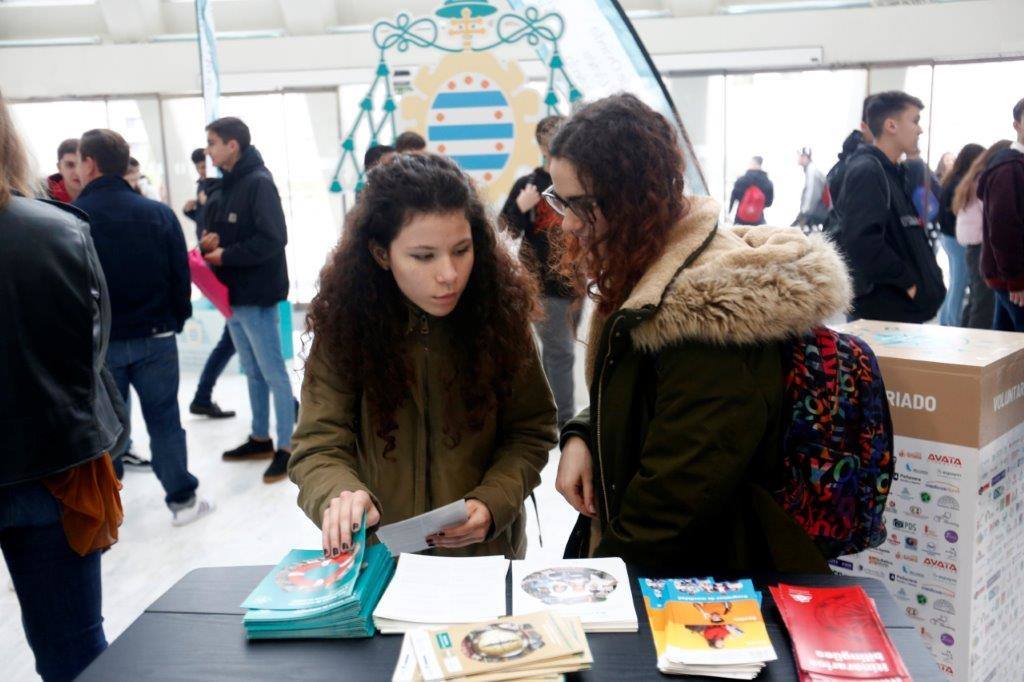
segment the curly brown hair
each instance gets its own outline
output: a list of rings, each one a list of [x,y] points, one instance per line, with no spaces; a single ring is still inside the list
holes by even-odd
[[[605,233],[584,247],[573,235],[565,235],[558,257],[560,270],[572,281],[580,281],[579,270],[592,281],[590,293],[601,313],[608,314],[623,304],[635,285],[664,250],[670,230],[689,210],[683,194],[685,165],[675,130],[668,120],[631,94],[617,94],[594,102],[582,108],[563,124],[550,144],[550,156],[570,161],[588,193],[592,196],[609,226]]]
[[[462,428],[478,432],[487,417],[507,396],[530,355],[523,350],[533,344],[530,322],[537,310],[537,286],[496,237],[495,230],[469,178],[450,160],[439,155],[402,155],[371,170],[357,204],[347,220],[344,234],[319,276],[319,289],[308,310],[307,325],[314,338],[314,351],[324,353],[327,361],[366,396],[377,435],[387,442],[385,454],[395,448],[396,412],[408,398],[413,374],[408,352],[411,343],[409,307],[392,274],[379,266],[370,254],[372,244],[386,249],[415,215],[463,212],[471,228],[474,262],[467,286],[453,312],[446,318],[452,326],[456,361],[455,376],[446,379],[449,400],[461,400],[466,407],[467,424],[445,424],[445,433],[455,443]]]

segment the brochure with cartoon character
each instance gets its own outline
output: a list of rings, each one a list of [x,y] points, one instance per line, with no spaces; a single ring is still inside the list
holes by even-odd
[[[385,588],[394,569],[394,561],[385,547],[376,545],[366,550],[362,569],[359,574],[353,594],[336,603],[314,608],[289,610],[249,610],[242,619],[248,638],[321,637],[352,637],[369,636],[373,634],[372,612]]]
[[[667,617],[665,657],[670,664],[705,666],[763,663],[777,658],[767,632],[756,591],[749,580],[719,582],[695,579],[669,580],[670,599],[666,604]]]
[[[660,662],[663,658],[666,645],[666,632],[668,612],[665,608],[667,590],[669,581],[662,579],[640,578],[639,583],[647,614],[657,656]]]

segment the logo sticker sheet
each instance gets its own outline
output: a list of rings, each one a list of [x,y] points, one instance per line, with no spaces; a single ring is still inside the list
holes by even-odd
[[[883,581],[918,631],[943,672],[952,680],[986,681],[1012,679],[1024,664],[1020,642],[1024,642],[1024,622],[1019,617],[1024,600],[1021,588],[1024,571],[1024,501],[1019,497],[1024,481],[1024,424],[979,450],[896,435],[896,471],[886,510],[887,540],[880,547],[832,561],[836,572],[873,577]]]
[[[498,663],[517,659],[545,646],[543,638],[531,624],[507,623],[492,624],[478,630],[474,630],[465,636],[462,643],[462,650],[465,656],[473,660],[490,663]]]
[[[531,573],[522,580],[521,586],[526,593],[549,605],[591,603],[605,602],[618,586],[618,582],[615,577],[603,571],[585,567],[561,567],[547,569]]]

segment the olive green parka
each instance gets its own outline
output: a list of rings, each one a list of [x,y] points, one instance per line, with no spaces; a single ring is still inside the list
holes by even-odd
[[[796,228],[717,226],[719,205],[709,198],[692,198],[690,212],[673,230],[664,253],[635,286],[627,301],[609,317],[594,316],[589,335],[587,372],[591,406],[563,428],[562,443],[575,434],[586,440],[592,455],[598,522],[580,517],[566,550],[566,556],[620,556],[652,573],[674,575],[745,574],[768,571],[827,572],[827,563],[806,534],[774,501],[770,492],[781,487],[780,438],[783,426],[781,342],[847,310],[851,293],[846,268],[834,248],[821,235],[806,237]]]
[[[455,436],[446,424],[464,424],[465,406],[461,401],[446,399],[445,380],[453,375],[455,359],[448,321],[410,311],[411,363],[414,373],[409,397],[396,412],[395,449],[385,454],[385,443],[378,435],[365,396],[328,362],[320,346],[314,342],[306,367],[301,396],[301,405],[288,475],[299,486],[298,505],[319,527],[325,507],[343,491],[367,491],[380,511],[382,525],[404,520],[461,499],[475,498],[487,505],[493,519],[493,530],[484,542],[455,550],[437,549],[431,553],[450,556],[503,555],[510,558],[524,558],[526,545],[523,501],[540,482],[540,473],[557,441],[556,409],[534,345],[524,350],[530,357],[517,379],[512,394],[486,419],[480,432],[463,429]]]

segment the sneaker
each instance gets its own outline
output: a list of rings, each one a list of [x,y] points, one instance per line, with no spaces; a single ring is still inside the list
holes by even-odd
[[[191,506],[180,508],[176,510],[172,510],[172,526],[183,526],[191,523],[211,513],[215,510],[215,506],[212,501],[205,499],[200,499],[194,496]]]
[[[206,416],[213,419],[231,418],[236,416],[236,411],[224,410],[216,403],[212,402],[205,404],[193,401],[190,405],[189,409],[190,413],[195,415]]]
[[[126,452],[121,457],[122,465],[125,467],[141,469],[150,469],[152,466],[151,460],[147,460],[136,454],[131,452]]]
[[[245,443],[234,449],[227,451],[222,454],[222,459],[229,461],[239,461],[253,459],[268,459],[274,457],[274,448],[272,440],[260,441],[254,439],[250,436]]]
[[[290,457],[290,453],[284,450],[276,450],[273,460],[264,473],[263,478],[264,483],[270,484],[287,478],[287,468]]]

